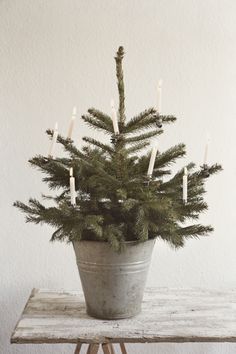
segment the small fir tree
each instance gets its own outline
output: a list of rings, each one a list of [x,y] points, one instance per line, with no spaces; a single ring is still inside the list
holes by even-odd
[[[65,240],[69,242],[76,240],[91,240],[106,241],[110,243],[113,249],[120,250],[125,241],[136,240],[141,242],[157,237],[163,239],[176,248],[184,245],[184,239],[206,235],[214,229],[210,226],[205,226],[198,224],[189,225],[189,220],[197,220],[201,212],[207,210],[207,205],[203,198],[205,191],[205,178],[221,170],[221,166],[217,164],[196,170],[194,163],[188,164],[188,202],[183,204],[182,195],[182,180],[184,169],[180,169],[175,175],[171,173],[170,167],[176,160],[185,156],[185,144],[180,144],[172,147],[164,152],[157,152],[152,178],[147,176],[147,170],[149,165],[150,153],[142,154],[142,150],[148,147],[152,138],[164,133],[160,126],[175,122],[176,118],[171,115],[160,115],[155,108],[149,108],[127,121],[125,113],[125,96],[122,63],[124,52],[123,47],[119,47],[115,60],[119,98],[118,123],[119,134],[114,134],[112,117],[94,108],[90,108],[82,118],[89,126],[108,135],[112,143],[107,143],[88,137],[83,138],[85,144],[80,150],[76,147],[71,139],[58,135],[57,142],[63,146],[67,156],[54,158],[39,155],[29,160],[31,166],[38,168],[44,175],[43,181],[47,183],[50,189],[58,192],[53,196],[46,195],[42,198],[54,201],[54,206],[47,207],[37,200],[31,198],[27,204],[18,201],[13,204],[26,214],[26,222],[41,223],[46,223],[56,228],[50,240]],[[69,169],[73,167],[76,191],[76,206],[71,205],[70,198]],[[53,130],[46,130],[50,140],[53,135]]]

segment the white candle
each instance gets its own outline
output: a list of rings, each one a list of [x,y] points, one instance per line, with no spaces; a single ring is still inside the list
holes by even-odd
[[[54,152],[57,139],[58,135],[58,124],[56,121],[55,126],[55,128],[54,129],[52,138],[49,150],[48,157],[50,158],[54,158]]]
[[[157,97],[157,110],[159,114],[161,114],[162,108],[162,82],[161,78],[158,82]]]
[[[157,153],[158,145],[154,146],[152,150],[150,159],[149,164],[147,175],[147,176],[151,177],[153,172],[155,161]]]
[[[73,168],[71,167],[69,171],[70,178],[69,182],[70,180],[70,193],[71,201],[71,205],[75,205],[76,203],[76,199],[75,184],[75,178],[73,176]]]
[[[117,113],[114,106],[114,101],[112,98],[111,103],[111,107],[112,119],[114,132],[115,134],[119,134],[119,128],[118,124]]]
[[[210,139],[209,135],[207,135],[207,139],[205,147],[204,156],[204,160],[203,164],[206,165],[207,165],[208,160],[209,148]]]
[[[74,126],[76,115],[77,111],[76,106],[74,106],[71,119],[69,127],[68,132],[67,138],[71,139]]]
[[[188,172],[186,167],[184,168],[183,183],[183,199],[184,203],[187,203],[188,186]]]

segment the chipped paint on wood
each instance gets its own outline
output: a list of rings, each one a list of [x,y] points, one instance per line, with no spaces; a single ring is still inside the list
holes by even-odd
[[[86,312],[83,294],[73,291],[33,290],[20,319],[11,338],[12,343],[96,343],[149,342],[236,342],[236,290],[213,290],[191,289],[148,288],[145,293],[141,314],[133,318],[121,320],[100,320],[89,317]]]

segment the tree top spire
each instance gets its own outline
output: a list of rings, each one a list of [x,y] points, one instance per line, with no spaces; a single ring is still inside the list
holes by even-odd
[[[125,121],[125,101],[124,84],[123,73],[122,62],[124,55],[124,50],[123,46],[119,46],[115,59],[116,63],[116,69],[117,83],[119,95],[119,121],[122,123],[126,122]]]

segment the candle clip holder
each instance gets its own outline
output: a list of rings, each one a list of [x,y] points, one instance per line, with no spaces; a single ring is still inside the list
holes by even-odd
[[[75,203],[76,204],[71,204],[71,207],[74,208],[72,209],[76,211],[80,211],[80,206]]]
[[[162,117],[161,119],[159,114],[157,114],[155,115],[156,119],[156,123],[155,123],[158,128],[161,129],[163,125],[162,122],[163,124]]]
[[[152,175],[145,175],[144,178],[143,184],[148,187],[150,183],[153,179]]]
[[[209,170],[209,166],[207,164],[203,164],[201,167],[202,173],[204,177],[204,178],[208,178],[210,175]]]
[[[118,133],[114,134],[113,134],[110,140],[112,144],[113,144],[117,143],[120,139],[120,134]]]

